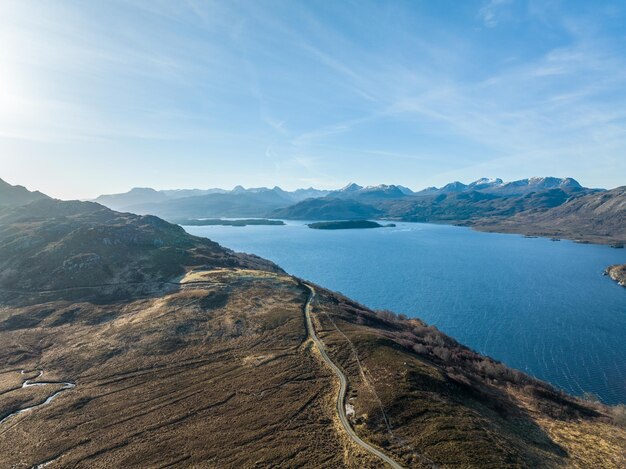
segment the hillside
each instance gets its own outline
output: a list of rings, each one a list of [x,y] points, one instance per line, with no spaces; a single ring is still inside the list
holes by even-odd
[[[25,205],[33,201],[50,198],[39,191],[30,191],[23,186],[15,185],[11,185],[0,178],[0,207]]]
[[[587,240],[602,243],[617,243],[626,241],[626,185],[612,190],[594,193],[571,199],[560,205],[545,211],[532,211],[520,213],[508,219],[490,220],[481,220],[475,224],[477,228],[490,231],[509,232]]]
[[[245,217],[262,217],[280,207],[289,205],[294,202],[281,191],[269,190],[263,190],[258,192],[244,191],[235,191],[227,193],[215,193],[207,195],[169,199],[159,203],[147,203],[127,206],[126,210],[136,213],[157,215],[166,219],[193,218]]]
[[[350,199],[325,197],[305,200],[289,207],[278,209],[270,213],[271,217],[278,218],[306,220],[342,220],[376,218],[383,215],[383,212],[371,205]]]
[[[587,192],[578,193],[578,191],[571,192],[560,189],[551,189],[541,192],[533,192],[524,195],[503,197],[489,192],[473,191],[432,196],[413,197],[397,203],[381,205],[380,207],[390,218],[398,218],[406,221],[429,222],[446,222],[458,224],[468,224],[480,219],[497,219],[505,217],[510,217],[518,213],[532,211],[540,211],[556,207],[577,196],[586,194]]]
[[[93,203],[43,201],[27,207],[3,210],[0,216],[0,257],[3,261],[0,303],[0,451],[4,467],[45,465],[52,467],[382,467],[379,459],[350,442],[338,420],[336,409],[338,380],[323,360],[306,327],[305,306],[309,304],[313,327],[332,360],[348,378],[346,412],[355,434],[406,467],[623,467],[626,430],[616,425],[617,410],[571,398],[534,379],[475,353],[423,322],[369,309],[317,285],[313,302],[306,284],[263,259],[234,253],[210,241],[189,236],[179,228],[156,218],[117,213]],[[100,294],[95,282],[133,283],[132,288],[117,290],[115,297]],[[55,392],[53,401],[16,416],[11,413],[43,402]],[[42,386],[24,385],[28,380],[48,382]],[[154,283],[168,283],[167,289],[153,289]],[[135,269],[144,277],[132,278]],[[69,294],[75,284],[83,287]]]
[[[63,202],[55,200],[42,200],[23,207],[0,209],[0,299],[22,298],[36,291],[46,291],[45,298],[80,298],[87,297],[103,300],[148,293],[166,287],[165,282],[185,273],[186,269],[193,267],[213,268],[220,267],[261,267],[272,270],[280,270],[273,264],[255,257],[234,253],[206,239],[189,236],[181,227],[167,223],[157,217],[115,212],[98,204],[87,202]],[[85,287],[99,286],[96,290]]]

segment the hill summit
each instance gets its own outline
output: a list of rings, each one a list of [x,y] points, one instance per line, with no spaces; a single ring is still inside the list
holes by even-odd
[[[0,178],[0,207],[7,206],[14,206],[27,204],[34,201],[49,198],[48,196],[38,191],[30,191],[24,187],[19,185],[11,185]]]

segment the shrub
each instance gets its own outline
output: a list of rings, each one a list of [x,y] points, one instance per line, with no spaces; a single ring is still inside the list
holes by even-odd
[[[622,404],[613,407],[613,418],[615,423],[620,426],[626,428],[626,405]]]

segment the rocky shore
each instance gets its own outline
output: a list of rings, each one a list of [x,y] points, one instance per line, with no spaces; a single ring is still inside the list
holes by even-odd
[[[605,272],[608,276],[617,282],[620,286],[626,287],[626,265],[614,265],[607,268]]]

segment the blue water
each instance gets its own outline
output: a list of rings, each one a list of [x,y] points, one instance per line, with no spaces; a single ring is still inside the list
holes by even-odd
[[[420,318],[479,352],[495,358],[577,395],[586,391],[594,393],[607,403],[626,403],[626,290],[601,274],[608,265],[626,262],[626,250],[616,250],[605,246],[576,244],[568,241],[554,242],[543,238],[529,239],[516,235],[481,233],[465,228],[441,225],[401,223],[395,228],[329,231],[310,229],[300,222],[288,222],[287,226],[210,227],[185,227],[190,233],[210,238],[232,249],[256,254],[274,261],[290,273],[343,293],[372,308],[386,309]]]

